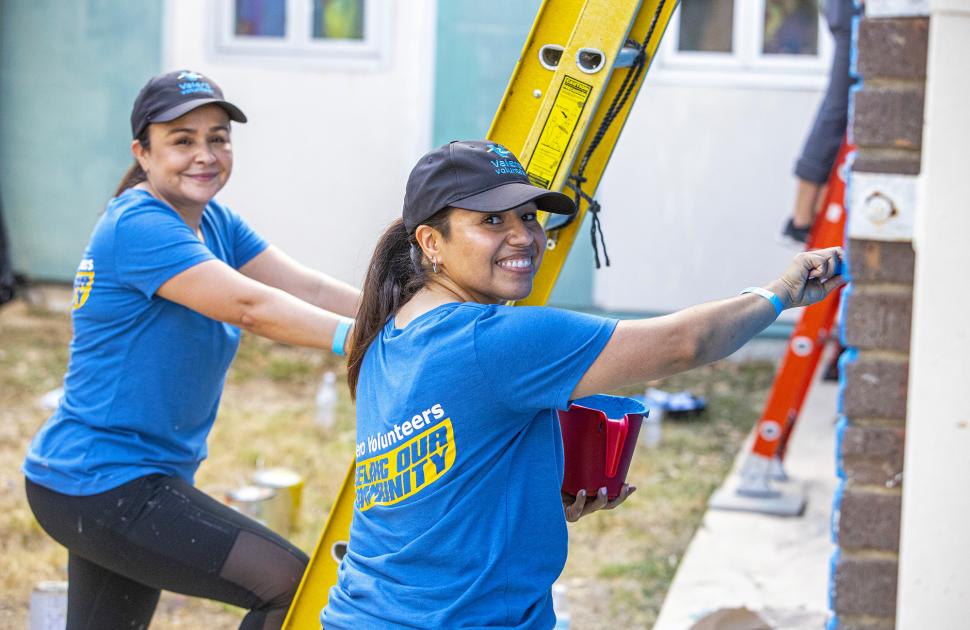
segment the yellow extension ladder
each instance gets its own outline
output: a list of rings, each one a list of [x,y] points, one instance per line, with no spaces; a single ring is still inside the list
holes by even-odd
[[[543,0],[487,137],[516,153],[534,184],[579,197],[579,212],[564,226],[551,222],[557,219],[548,215],[540,217],[547,229],[547,250],[530,296],[518,304],[542,305],[548,299],[587,212],[592,211],[595,231],[597,204],[591,200],[678,0]],[[319,613],[326,604],[330,587],[336,583],[338,565],[346,549],[355,500],[354,465],[352,461],[283,626],[287,630],[319,629]]]

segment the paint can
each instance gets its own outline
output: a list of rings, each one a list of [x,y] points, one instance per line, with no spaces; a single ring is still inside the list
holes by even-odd
[[[280,500],[278,493],[271,488],[253,485],[247,485],[229,491],[226,496],[226,503],[235,510],[255,520],[282,535],[286,535],[288,531],[288,520],[287,503]]]
[[[67,583],[63,581],[40,581],[34,588],[30,597],[30,630],[63,630],[66,626],[67,600]]]
[[[253,473],[251,480],[254,485],[273,489],[279,496],[280,501],[285,504],[285,510],[288,516],[287,533],[298,523],[299,510],[301,505],[304,480],[302,476],[294,470],[282,467],[273,467],[271,468],[262,468]]]

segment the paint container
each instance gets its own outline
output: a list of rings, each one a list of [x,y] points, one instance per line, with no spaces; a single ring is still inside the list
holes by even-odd
[[[34,588],[30,597],[30,630],[63,630],[66,626],[67,600],[67,583],[63,581],[40,581]]]
[[[273,489],[279,496],[279,500],[285,504],[284,509],[288,517],[287,534],[297,525],[304,484],[304,479],[300,474],[291,469],[280,467],[258,469],[251,477],[252,483],[257,486]]]
[[[274,489],[253,485],[248,485],[229,491],[226,496],[226,503],[232,508],[264,525],[282,535],[286,535],[288,531],[289,516],[288,511],[288,501],[280,500],[280,496]]]
[[[642,403],[635,399],[604,395],[595,395],[573,401],[568,410],[558,412],[564,448],[564,469],[562,491],[575,496],[580,489],[585,489],[588,497],[595,497],[600,487],[607,487],[607,497],[612,500],[620,495],[632,458],[644,417],[648,412]]]

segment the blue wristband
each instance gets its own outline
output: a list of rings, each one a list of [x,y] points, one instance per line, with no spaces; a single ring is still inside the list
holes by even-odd
[[[768,300],[772,305],[775,311],[776,319],[784,309],[784,305],[780,298],[777,295],[770,291],[760,287],[748,287],[741,291],[741,294],[751,293],[756,294]]]
[[[348,334],[354,322],[352,319],[341,318],[336,327],[334,333],[332,345],[332,351],[339,356],[345,356],[345,347]]]

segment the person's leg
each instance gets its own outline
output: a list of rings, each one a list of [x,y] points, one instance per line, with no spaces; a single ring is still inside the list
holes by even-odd
[[[297,588],[308,560],[305,554],[270,530],[201,492],[182,480],[151,474],[112,491],[91,497],[67,497],[28,482],[28,496],[42,526],[56,539],[74,552],[111,571],[150,587],[218,600],[249,609],[241,628],[276,628],[280,626]],[[60,503],[59,508],[52,513],[44,507],[49,503]]]
[[[851,42],[851,29],[833,31],[835,47],[827,88],[810,132],[795,167],[795,175],[802,180],[824,185],[828,178],[847,128],[849,93],[852,80],[849,73]]]
[[[795,167],[795,174],[798,182],[795,202],[792,213],[783,230],[783,234],[795,241],[805,242],[822,198],[822,190],[829,176],[847,129],[849,92],[851,81],[849,73],[851,40],[851,25],[847,24],[832,31],[835,41],[835,49],[827,89],[817,112],[814,122]]]
[[[67,630],[99,630],[103,628],[129,628],[136,630],[148,628],[161,592],[108,570],[75,554],[70,552],[68,566],[68,597]]]

